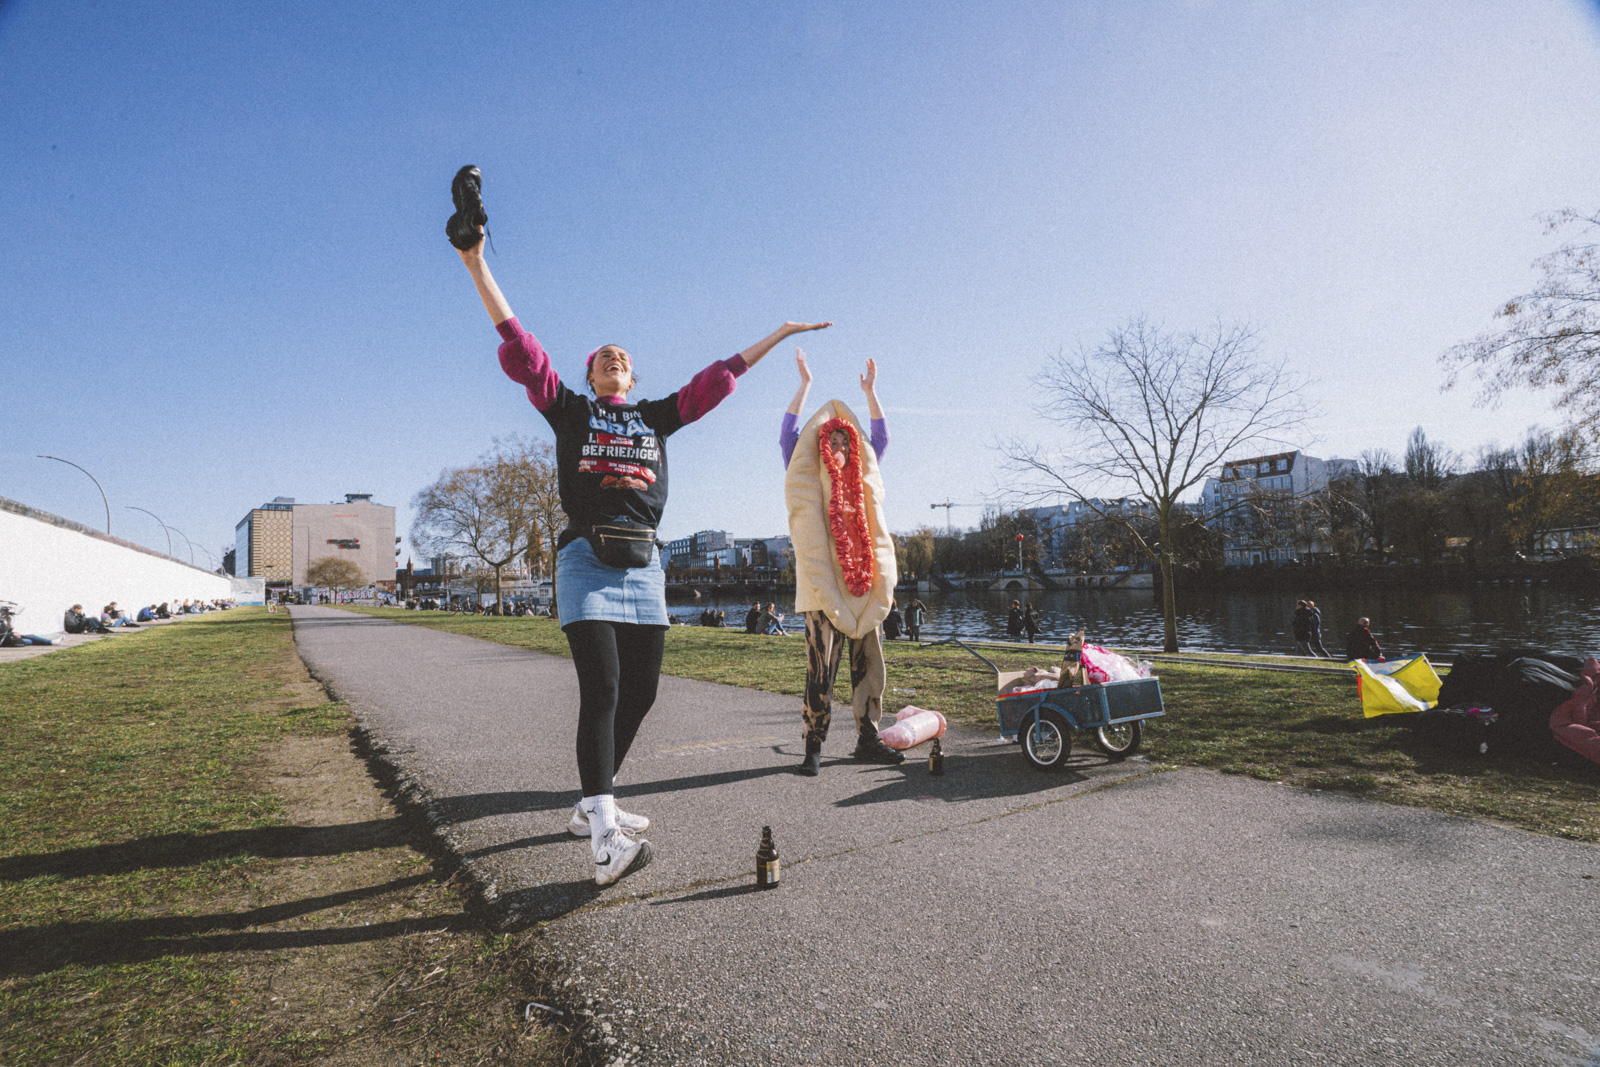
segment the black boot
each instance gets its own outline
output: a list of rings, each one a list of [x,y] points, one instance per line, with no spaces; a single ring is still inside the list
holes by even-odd
[[[876,732],[870,729],[863,729],[859,735],[858,742],[853,755],[857,761],[891,765],[903,763],[905,758],[902,753],[890,748],[879,739]]]
[[[487,215],[481,200],[481,173],[477,167],[469,165],[461,168],[452,182],[452,196],[456,211],[447,221],[446,232],[451,244],[459,250],[467,251],[473,248],[484,239],[478,227],[487,225]]]
[[[821,742],[808,740],[805,744],[805,755],[796,772],[801,775],[814,777],[820,775],[820,763],[822,746]]]

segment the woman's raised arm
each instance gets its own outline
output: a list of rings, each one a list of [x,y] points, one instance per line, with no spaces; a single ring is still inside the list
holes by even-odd
[[[815,324],[791,322],[786,322],[769,336],[739,353],[747,367],[753,367],[780,342],[788,337],[798,333],[824,329],[832,325],[831,321]]]
[[[513,312],[494,279],[483,257],[484,241],[482,237],[472,249],[457,251],[469,271],[482,301],[496,327],[513,317]]]

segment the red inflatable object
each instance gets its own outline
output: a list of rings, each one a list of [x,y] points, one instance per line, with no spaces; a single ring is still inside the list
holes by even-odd
[[[1551,716],[1550,727],[1553,735],[1559,742],[1593,762],[1600,764],[1600,698],[1596,698],[1600,685],[1600,660],[1590,657],[1581,670],[1583,682],[1570,699],[1557,707]]]

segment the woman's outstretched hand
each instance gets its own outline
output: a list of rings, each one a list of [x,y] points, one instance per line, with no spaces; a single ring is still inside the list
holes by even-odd
[[[860,386],[862,390],[870,396],[874,391],[877,371],[876,367],[875,360],[869,358],[866,372],[860,376]]]
[[[789,321],[785,323],[780,331],[787,337],[798,333],[824,329],[831,326],[833,322],[813,323],[801,323]]]
[[[806,359],[802,350],[797,345],[796,352],[796,359],[797,369],[803,386],[809,386],[812,381],[812,375],[809,369]]]
[[[479,241],[470,249],[465,250],[457,249],[459,256],[469,267],[482,262],[485,242],[484,233],[484,227],[480,225],[477,229],[479,233]]]

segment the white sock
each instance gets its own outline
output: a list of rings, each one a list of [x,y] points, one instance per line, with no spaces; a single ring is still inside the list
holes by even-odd
[[[617,827],[615,800],[613,793],[581,798],[581,805],[589,821],[592,843],[597,845],[607,832]]]

